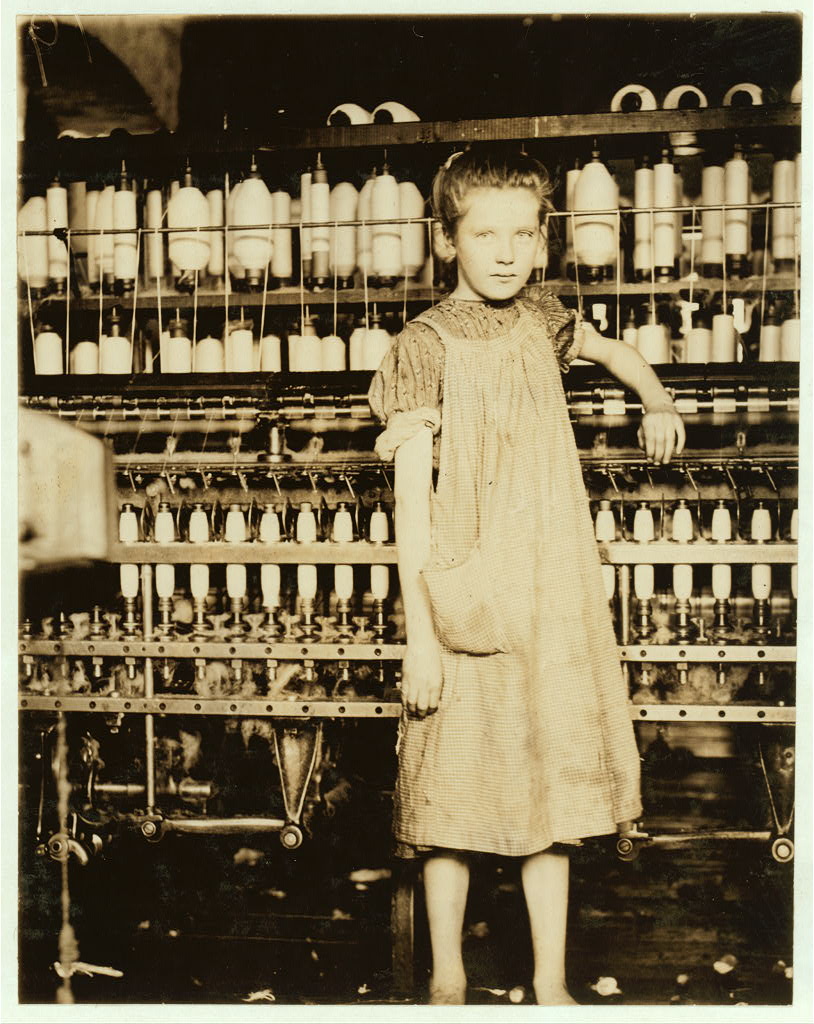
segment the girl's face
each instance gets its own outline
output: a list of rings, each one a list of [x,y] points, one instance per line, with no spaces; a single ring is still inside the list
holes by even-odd
[[[521,187],[473,188],[466,197],[466,208],[458,221],[452,246],[457,259],[458,283],[452,297],[463,299],[509,300],[525,286],[531,273],[538,250],[542,243],[537,199],[531,190]]]

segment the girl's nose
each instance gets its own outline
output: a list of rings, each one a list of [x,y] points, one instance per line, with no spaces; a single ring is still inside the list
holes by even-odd
[[[499,241],[496,258],[496,262],[503,264],[510,264],[514,262],[514,246],[512,241],[507,239]]]

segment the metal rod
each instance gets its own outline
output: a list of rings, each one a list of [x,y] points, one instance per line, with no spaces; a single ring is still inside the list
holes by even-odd
[[[285,827],[286,823],[284,819],[252,817],[247,817],[229,818],[197,818],[163,819],[162,824],[162,830],[190,834],[206,834],[229,835],[247,833],[260,833],[279,832]]]
[[[145,717],[145,785],[147,814],[153,814],[155,807],[156,790],[155,775],[155,736],[153,715],[148,713]],[[143,635],[146,642],[151,637],[153,630],[153,569],[151,564],[142,564],[141,569],[143,621]],[[154,676],[152,659],[148,657],[144,661],[144,697],[149,700],[154,697]]]

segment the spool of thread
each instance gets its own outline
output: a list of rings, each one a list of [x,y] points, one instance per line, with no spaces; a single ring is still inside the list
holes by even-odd
[[[357,225],[357,264],[360,270],[368,275],[372,275],[372,229],[369,224],[372,217],[372,195],[376,177],[375,167],[372,174],[365,182],[360,190],[357,207],[357,219],[363,222],[368,222]]]
[[[751,538],[752,542],[759,543],[770,541],[772,537],[772,531],[771,516],[768,508],[764,507],[762,502],[759,502],[757,507],[753,509],[751,520]]]
[[[280,597],[281,575],[280,566],[271,564],[261,564],[261,597],[263,607],[267,609],[274,609],[280,606]]]
[[[209,522],[207,514],[202,504],[197,503],[190,515],[188,531],[189,538],[189,542],[196,544],[209,542],[210,538],[209,533]]]
[[[781,359],[781,328],[777,320],[774,304],[770,303],[761,326],[759,349],[759,362],[775,362]]]
[[[768,600],[771,595],[771,569],[770,565],[760,564],[754,564],[751,569],[751,583],[752,593],[755,600]]]
[[[379,223],[372,227],[372,273],[381,280],[393,282],[400,277],[402,272],[401,237],[400,225],[396,223]],[[371,211],[373,220],[386,222],[392,218],[398,220],[400,213],[400,200],[398,183],[385,164],[381,174],[375,178],[371,197]]]
[[[131,600],[137,598],[139,591],[139,567],[134,564],[128,564],[124,563],[120,565],[120,588],[122,593],[122,597]]]
[[[612,98],[610,108],[612,112],[634,113],[643,110],[654,110],[658,108],[654,94],[647,87],[637,84],[628,84],[619,89]]]
[[[371,514],[368,531],[369,541],[372,543],[387,543],[389,540],[389,522],[386,513],[379,502]]]
[[[260,369],[264,372],[281,372],[281,340],[277,335],[269,334],[261,338],[260,349]]]
[[[610,601],[614,595],[616,587],[616,575],[615,566],[611,564],[602,564],[601,568],[602,572],[603,584],[607,600]]]
[[[224,346],[226,372],[251,372],[255,369],[254,348],[253,336],[250,321],[237,321],[234,326],[230,327]]]
[[[640,354],[652,365],[670,363],[670,345],[666,327],[662,324],[651,323],[642,325],[638,328],[637,337],[637,348]]]
[[[615,541],[616,535],[616,525],[611,503],[610,501],[603,499],[600,503],[596,516],[595,525],[595,536],[597,541],[606,543]]]
[[[208,564],[191,564],[189,568],[190,576],[190,589],[193,599],[197,601],[204,601],[209,591],[210,579],[210,573]]]
[[[195,366],[196,372],[209,373],[220,373],[225,371],[225,355],[224,346],[221,340],[210,335],[197,341],[195,352]]]
[[[227,593],[231,601],[239,601],[246,597],[247,589],[247,569],[246,565],[240,564],[227,564],[226,569],[226,575]]]
[[[322,363],[321,367],[323,371],[343,371],[347,368],[346,349],[345,343],[342,338],[335,335],[329,335],[322,339],[321,343],[322,347]]]
[[[121,186],[113,195],[113,217],[114,229],[129,231],[125,234],[116,234],[114,241],[114,276],[116,280],[125,284],[125,290],[131,290],[138,273],[138,257],[136,228],[137,222],[136,195],[128,185],[126,177],[123,175]]]
[[[647,503],[643,502],[638,505],[634,514],[633,529],[633,536],[635,541],[639,543],[648,543],[653,541],[655,537],[655,532],[654,521],[652,512]]]
[[[723,98],[723,106],[746,107],[758,106],[763,104],[763,93],[761,88],[753,83],[744,82],[734,85],[728,89]]]
[[[351,371],[365,370],[364,353],[364,344],[367,331],[362,323],[354,328],[349,339],[349,367]]]
[[[47,226],[49,231],[59,230],[66,231],[69,225],[68,214],[68,190],[55,181],[46,191],[46,202]],[[50,278],[57,286],[57,291],[64,291],[68,270],[68,254],[65,242],[51,234],[48,238],[48,273]]]
[[[720,313],[712,317],[712,341],[710,362],[734,362],[736,358],[736,337],[733,317],[729,314]]]
[[[224,540],[228,543],[242,543],[247,540],[246,523],[244,511],[240,504],[232,503],[227,512],[224,529]]]
[[[275,284],[279,286],[289,283],[293,277],[292,234],[291,228],[275,227],[272,233],[273,242],[271,268],[271,273]],[[274,224],[290,224],[293,220],[291,196],[286,191],[276,190],[271,194],[272,202],[272,214]]]
[[[690,509],[682,499],[673,513],[672,528],[672,540],[681,543],[688,543],[692,541],[693,537],[693,526],[692,513]]]
[[[654,166],[654,206],[656,210],[653,219],[653,258],[657,280],[667,280],[675,277],[676,239],[675,214],[671,212],[657,212],[661,208],[671,208],[675,206],[675,176],[674,167],[668,149],[663,149],[661,161]]]
[[[210,254],[207,268],[210,275],[217,278],[223,277],[225,273],[225,243],[223,231],[210,231],[208,234],[210,250]],[[223,189],[213,189],[206,193],[210,226],[217,227],[224,224],[225,207]]]
[[[301,223],[305,224],[312,220],[312,204],[311,200],[312,174],[309,170],[301,174],[300,181],[300,195]],[[300,251],[304,277],[309,278],[311,273],[313,244],[311,227],[302,226],[300,234]]]
[[[299,597],[304,601],[309,602],[313,602],[316,596],[317,590],[317,569],[315,565],[302,564],[297,567],[297,588]]]
[[[795,212],[794,207],[772,208],[772,256],[776,270],[793,268],[795,257]],[[794,202],[796,190],[795,185],[795,164],[793,160],[781,159],[774,162],[772,170],[772,203]]]
[[[641,601],[648,601],[652,599],[655,587],[654,573],[654,569],[653,565],[645,564],[638,564],[634,566],[634,590],[636,598]]]
[[[70,355],[70,361],[71,373],[81,375],[97,374],[99,370],[99,347],[96,342],[88,341],[81,341],[72,347]]]
[[[732,581],[731,566],[727,564],[715,564],[712,568],[712,588],[715,599],[719,601],[724,601],[730,599]]]
[[[389,123],[416,122],[420,120],[419,116],[413,111],[397,101],[385,101],[374,108],[371,114],[371,118],[374,123]]]
[[[211,255],[209,233],[198,229],[209,227],[209,204],[203,193],[191,184],[191,174],[187,172],[184,186],[179,188],[170,198],[167,209],[167,224],[169,228],[185,230],[170,231],[168,238],[168,246],[169,258],[181,273],[186,272],[203,271],[207,266]]]
[[[638,329],[636,325],[635,315],[632,309],[629,313],[627,322],[622,332],[622,341],[635,349],[637,345]]]
[[[37,375],[60,375],[64,373],[63,352],[63,339],[55,332],[49,329],[39,331],[34,340],[35,362],[35,367]]]
[[[298,543],[315,543],[317,538],[316,518],[314,513],[312,504],[309,502],[301,502],[299,508],[296,519],[295,530],[295,538]]]
[[[356,268],[356,255],[357,229],[353,224],[342,226],[344,222],[355,221],[359,195],[352,183],[344,181],[337,184],[330,192],[330,220],[337,225],[332,230],[330,253],[330,273],[335,277],[340,288],[350,287],[353,282],[353,275]]]
[[[637,280],[646,280],[651,277],[653,264],[651,218],[650,212],[634,213],[634,237],[633,260],[634,273]],[[646,155],[642,160],[642,164],[634,171],[634,208],[650,211],[654,205],[654,172]]]
[[[415,278],[422,268],[426,257],[426,241],[427,237],[426,226],[421,219],[424,214],[425,203],[420,191],[413,182],[405,181],[398,184],[400,218],[417,218],[417,223],[401,224],[401,249],[403,269],[403,275],[408,278]]]
[[[96,257],[99,267],[99,277],[106,288],[112,288],[114,277],[114,257],[115,241],[112,231],[114,226],[113,209],[115,190],[113,184],[104,187],[100,193],[96,206],[94,228],[98,232],[96,236]]]
[[[594,149],[591,161],[583,168],[574,185],[573,209],[581,214],[575,217],[574,232],[574,254],[581,273],[588,281],[600,281],[610,274],[608,270],[616,255],[616,219],[613,214],[589,213],[585,211],[611,210],[618,207],[618,189],[606,166],[601,160],[598,151]]]
[[[784,320],[780,329],[780,357],[781,361],[799,362],[800,358],[801,328],[800,321],[797,317]]]
[[[711,361],[712,353],[712,330],[706,327],[698,326],[690,329],[686,337],[686,362],[691,363],[707,363]]]
[[[662,105],[663,109],[682,109],[686,110],[707,108],[708,104],[706,95],[698,88],[692,85],[682,84],[674,87],[667,92]]]
[[[133,544],[139,542],[139,533],[138,518],[133,506],[129,503],[125,503],[122,507],[119,518],[118,535],[120,543],[125,544]]]
[[[29,235],[23,236],[18,234],[18,270],[21,280],[28,283],[32,289],[41,290],[47,288],[49,277],[48,238],[44,235]],[[46,200],[44,196],[33,196],[25,203],[18,214],[18,231],[46,231],[48,222]]]
[[[363,368],[367,370],[377,370],[383,360],[389,351],[393,339],[384,328],[380,326],[380,318],[374,314],[370,328],[366,331],[362,344],[362,352]]]
[[[145,225],[148,230],[144,240],[145,248],[145,264],[147,277],[151,280],[163,278],[165,262],[164,245],[164,235],[154,230],[161,227],[163,212],[163,203],[161,189],[152,189],[146,194],[145,209]]]
[[[100,338],[99,353],[99,372],[103,374],[129,374],[131,370],[131,346],[128,338],[117,335],[105,335]]]
[[[87,274],[88,282],[92,287],[98,284],[99,280],[98,246],[96,236],[91,234],[85,237],[87,256]],[[86,222],[88,230],[93,230],[95,226],[96,212],[100,190],[88,188],[86,192]]]
[[[328,116],[327,123],[330,126],[344,126],[356,124],[367,124],[372,122],[372,117],[371,113],[359,105],[354,103],[342,103],[335,107]]]
[[[175,522],[171,507],[167,502],[161,502],[155,517],[154,528],[153,530],[155,543],[161,545],[174,543],[176,539],[175,526]]]
[[[244,269],[247,282],[252,289],[261,287],[272,256],[272,233],[271,229],[273,213],[271,194],[253,162],[249,177],[244,180],[235,199],[233,211],[234,237],[234,256]]]
[[[675,564],[672,571],[673,587],[674,594],[677,600],[682,601],[687,601],[691,599],[693,588],[693,573],[692,566],[687,564]]]
[[[88,225],[87,216],[87,183],[83,181],[70,182],[68,188],[68,222],[72,232],[79,232],[87,230]],[[87,254],[87,236],[80,234],[74,234],[71,239],[71,246],[73,251],[78,254]]]
[[[724,260],[724,244],[723,235],[724,225],[723,210],[719,209],[702,210],[701,217],[702,234],[701,253],[701,262],[706,276],[722,277]],[[704,166],[702,173],[702,189],[701,200],[702,206],[722,207],[725,199],[725,174],[724,167],[717,165]]]
[[[330,271],[331,245],[331,232],[330,228],[331,210],[330,188],[327,173],[318,154],[317,163],[312,175],[311,194],[311,217],[314,222],[312,233],[312,279],[315,286],[320,287],[327,285]]]
[[[322,348],[321,341],[316,335],[289,335],[288,342],[289,370],[293,372],[320,372],[322,368]]]
[[[185,329],[182,321],[173,321],[169,325],[170,329],[162,334],[160,345],[160,360],[162,373],[192,373],[192,343],[185,333]]]
[[[713,511],[711,525],[711,534],[712,540],[718,543],[729,542],[732,537],[732,529],[731,514],[724,501],[720,499]]]
[[[725,176],[724,189],[725,196],[724,229],[725,252],[728,272],[741,275],[748,272],[747,256],[749,251],[749,231],[748,212],[743,204],[748,203],[750,198],[749,166],[742,154],[740,146],[736,145],[731,159],[727,161],[724,167]]]
[[[264,508],[259,525],[258,536],[259,540],[264,543],[278,543],[281,537],[279,517],[273,505],[267,504]]]
[[[790,94],[790,102],[794,104],[802,104],[802,80],[798,80],[793,87]]]

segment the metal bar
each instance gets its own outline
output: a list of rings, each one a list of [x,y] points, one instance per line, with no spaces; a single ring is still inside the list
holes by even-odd
[[[677,722],[720,722],[741,723],[748,722],[793,724],[796,720],[796,709],[792,707],[777,707],[745,705],[729,705],[725,706],[648,704],[650,705],[630,705],[630,716],[633,721]]]
[[[617,568],[620,640],[623,644],[629,642],[630,638],[631,610],[631,571],[629,565],[622,565]],[[626,693],[630,693],[630,672],[626,663],[622,661],[622,672]]]
[[[620,648],[619,655],[622,661],[633,662],[744,663],[761,662],[769,664],[786,663],[795,663],[797,659],[797,648],[793,645],[745,645],[733,644],[724,646],[712,644],[682,645],[668,644],[630,645]]]
[[[281,831],[287,824],[283,819],[254,817],[216,818],[187,818],[166,818],[161,821],[161,831],[189,834],[201,834],[232,835],[248,833],[268,833]]]
[[[102,640],[32,640],[18,641],[19,654],[30,656],[95,656],[99,657],[184,658],[227,660],[231,659],[293,661],[312,660],[383,661],[401,661],[406,645],[399,643],[374,645],[369,643],[278,643],[214,641],[205,642],[183,639],[150,642]],[[629,644],[618,647],[621,662],[763,663],[768,664],[797,662],[797,649],[795,645],[774,644],[758,645],[736,644]],[[622,614],[620,634],[629,636],[629,616]],[[624,587],[620,581],[620,604],[624,610]],[[620,579],[626,566],[620,566]]]
[[[206,658],[218,660],[229,659],[299,661],[305,658],[316,660],[341,660],[372,661],[401,660],[405,649],[404,644],[338,643],[281,642],[237,642],[211,640],[206,642],[179,639],[166,641],[116,640],[28,640],[19,642],[19,652],[26,655],[67,656]]]
[[[798,549],[796,544],[785,542],[773,542],[762,544],[741,542],[714,544],[681,543],[666,541],[643,544],[633,542],[615,541],[598,545],[601,560],[608,563],[633,565],[646,564],[796,564],[798,560]]]
[[[147,814],[153,813],[156,801],[155,757],[155,736],[153,715],[148,713],[145,717],[145,785]],[[142,603],[142,620],[143,634],[145,641],[153,634],[153,569],[151,564],[141,564]],[[148,702],[154,695],[154,677],[152,660],[148,656],[144,661],[144,697]]]
[[[186,696],[158,696],[151,698],[119,698],[72,695],[61,697],[19,694],[17,707],[22,711],[54,711],[110,714],[115,713],[161,715],[252,717],[267,717],[301,719],[324,718],[398,718],[402,709],[401,702],[394,700],[357,699],[346,701],[326,700],[310,701],[304,696],[271,702],[264,700],[206,698],[198,699]],[[745,705],[629,704],[629,714],[633,721],[679,721],[782,723],[793,723],[796,719],[796,708],[761,705]]]
[[[401,701],[365,699],[312,701],[303,696],[278,700],[202,698],[158,695],[151,698],[91,697],[84,695],[72,695],[60,697],[22,694],[18,696],[18,708],[23,711],[54,710],[83,713],[165,715],[265,717],[307,719],[325,717],[340,718],[398,718],[402,708]]]

